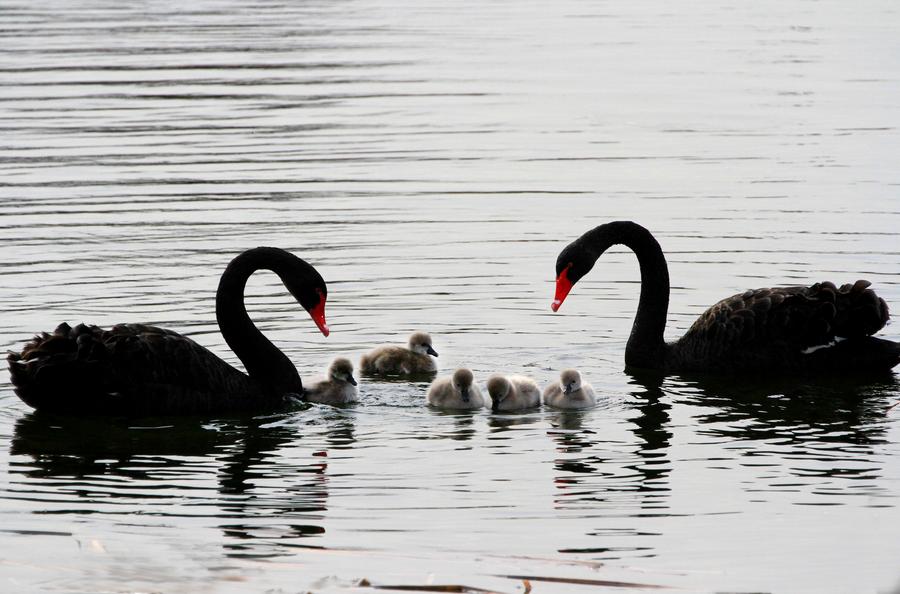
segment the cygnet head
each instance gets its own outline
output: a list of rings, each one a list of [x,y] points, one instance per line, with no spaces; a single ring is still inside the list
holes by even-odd
[[[466,368],[459,368],[454,373],[451,380],[454,388],[460,392],[463,402],[469,402],[470,398],[470,390],[474,380],[473,372]]]
[[[350,360],[343,358],[336,358],[331,364],[329,368],[329,376],[332,380],[349,382],[353,385],[357,385],[357,381],[353,378],[353,366]]]
[[[415,332],[410,336],[408,345],[409,349],[417,353],[429,355],[437,357],[438,353],[432,348],[432,340],[429,334],[425,332]]]
[[[578,370],[572,369],[566,369],[561,372],[560,379],[560,384],[564,394],[569,394],[580,389],[582,384],[581,376]]]
[[[487,382],[487,388],[492,401],[492,407],[495,411],[501,402],[507,397],[511,389],[511,385],[508,379],[501,375],[492,375]]]

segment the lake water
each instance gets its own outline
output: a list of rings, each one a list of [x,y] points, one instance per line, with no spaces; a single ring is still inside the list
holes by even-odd
[[[441,414],[424,407],[425,383],[363,381],[355,408],[312,407],[263,417],[50,420],[30,413],[0,372],[0,590],[7,592],[368,592],[373,586],[453,584],[499,592],[540,593],[621,591],[897,593],[900,587],[900,406],[898,376],[861,384],[809,380],[700,382],[675,376],[655,384],[623,373],[623,353],[640,287],[636,259],[622,248],[606,254],[556,315],[550,312],[556,255],[581,232],[612,219],[634,219],[654,231],[668,256],[673,286],[667,336],[675,339],[710,303],[750,287],[865,279],[900,312],[900,9],[893,0],[862,2],[420,2],[369,0],[302,2],[7,2],[0,4],[0,346],[7,350],[57,323],[143,321],[182,331],[236,364],[215,325],[214,294],[219,275],[232,256],[254,245],[280,245],[313,263],[328,282],[331,337],[324,339],[271,274],[251,278],[248,305],[255,320],[309,378],[339,355],[357,358],[376,343],[402,343],[414,328],[431,331],[442,371],[468,364],[482,383],[491,372],[525,373],[546,384],[564,367],[577,366],[602,395],[599,407],[583,413]],[[882,335],[900,339],[895,324]]]

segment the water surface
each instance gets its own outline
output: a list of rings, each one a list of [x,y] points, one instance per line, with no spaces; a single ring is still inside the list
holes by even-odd
[[[622,248],[608,252],[556,315],[550,312],[555,257],[566,243],[594,225],[616,219],[636,219],[655,233],[668,256],[673,286],[667,334],[674,339],[712,302],[750,287],[867,278],[890,304],[900,308],[900,131],[900,17],[893,2],[720,2],[676,7],[664,2],[432,3],[359,1],[288,4],[228,1],[134,5],[93,1],[3,4],[0,19],[0,346],[8,350],[57,323],[141,321],[180,330],[237,365],[214,324],[214,290],[230,257],[257,244],[288,248],[315,265],[328,282],[331,336],[324,340],[270,274],[251,278],[248,301],[254,319],[308,377],[321,372],[335,355],[357,358],[375,343],[402,342],[414,328],[432,332],[443,371],[468,364],[482,383],[492,371],[528,374],[547,384],[566,366],[577,366],[602,394],[600,406],[584,413],[444,414],[424,408],[425,383],[364,381],[360,406],[342,409],[314,405],[271,416],[124,420],[50,418],[30,412],[0,373],[0,577],[3,591],[369,591],[359,580],[378,585],[463,584],[507,593],[523,591],[526,576],[535,592],[657,591],[652,585],[702,592],[891,592],[900,586],[900,406],[897,374],[864,383],[795,378],[768,382],[634,377],[623,372],[623,353],[639,291],[636,260]]]

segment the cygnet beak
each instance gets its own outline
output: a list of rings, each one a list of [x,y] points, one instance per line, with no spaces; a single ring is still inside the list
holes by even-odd
[[[427,354],[432,355],[430,356],[438,357],[438,353],[433,349],[431,345],[426,345],[426,350]]]
[[[493,412],[499,411],[499,406],[502,401],[503,400],[499,397],[495,397],[491,396],[492,402],[492,408],[491,406]]]
[[[347,381],[353,385],[357,387],[358,383],[352,375],[348,375],[347,377]]]

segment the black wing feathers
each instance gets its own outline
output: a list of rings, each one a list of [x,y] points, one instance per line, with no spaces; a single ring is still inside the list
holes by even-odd
[[[869,336],[881,329],[889,320],[887,304],[870,289],[868,281],[860,280],[838,288],[831,282],[817,283],[809,287],[787,287],[755,289],[722,300],[701,315],[679,342],[696,356],[706,357],[727,355],[730,351],[767,346],[798,351],[831,343],[837,338],[849,338]]]
[[[232,407],[224,401],[230,398],[246,398],[258,394],[260,388],[247,377],[189,338],[166,329],[140,324],[120,324],[108,330],[82,324],[72,327],[63,323],[52,334],[42,333],[26,344],[20,354],[10,353],[8,358],[12,380],[20,397],[32,407],[81,413],[89,411],[111,414],[175,410],[201,412],[218,408],[241,408],[236,401]]]

